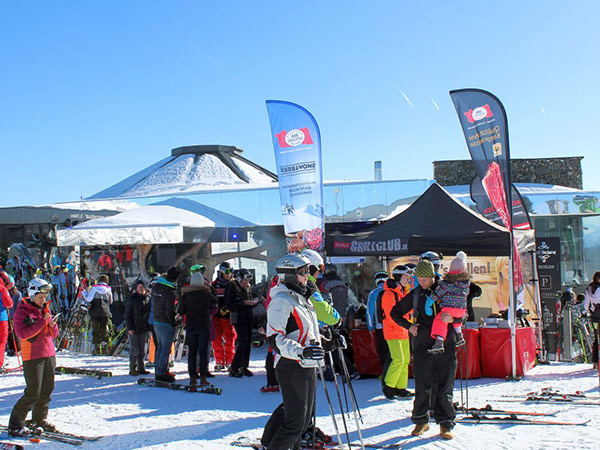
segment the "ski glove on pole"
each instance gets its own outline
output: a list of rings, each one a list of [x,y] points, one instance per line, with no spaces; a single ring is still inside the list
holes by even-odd
[[[321,360],[324,358],[325,352],[323,348],[317,345],[309,345],[303,349],[301,357],[304,359],[317,360]]]

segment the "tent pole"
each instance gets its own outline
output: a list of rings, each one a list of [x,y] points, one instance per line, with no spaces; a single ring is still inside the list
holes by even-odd
[[[514,271],[514,236],[511,228],[510,232],[511,240],[509,263],[509,312],[508,316],[511,333],[511,356],[512,376],[512,380],[516,380],[516,327],[515,308],[514,285],[514,281],[513,277]]]

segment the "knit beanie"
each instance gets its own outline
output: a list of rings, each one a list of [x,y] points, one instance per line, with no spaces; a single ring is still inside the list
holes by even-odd
[[[422,260],[416,265],[415,272],[415,276],[418,278],[435,278],[435,273],[433,264],[428,260]]]
[[[176,267],[172,266],[168,269],[166,276],[166,280],[170,282],[174,282],[177,281],[179,275],[179,271]]]
[[[200,272],[196,272],[191,275],[190,281],[190,285],[196,286],[200,286],[204,285],[204,277]]]
[[[450,273],[462,273],[467,271],[466,264],[466,259],[467,255],[463,252],[459,251],[456,256],[452,261],[450,265],[449,272]]]

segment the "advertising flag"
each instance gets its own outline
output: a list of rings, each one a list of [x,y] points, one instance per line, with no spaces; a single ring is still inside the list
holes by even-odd
[[[268,100],[266,103],[269,117],[276,162],[283,219],[288,251],[296,252],[306,248],[321,251],[324,245],[324,226],[323,185],[320,130],[316,121],[308,110],[292,102]]]
[[[479,185],[489,200],[490,207],[484,208],[484,216],[499,217],[501,223],[512,232],[516,223],[513,216],[513,187],[511,180],[510,165],[510,157],[507,120],[505,110],[499,99],[487,91],[476,89],[462,89],[449,92],[458,115],[463,131],[479,180],[474,180],[472,187],[472,194],[479,207],[481,201],[477,202]],[[513,270],[514,288],[519,302],[523,289],[523,280],[520,255],[513,236]],[[518,226],[523,227],[522,214]],[[520,202],[520,209],[525,206]],[[520,197],[514,199],[520,201]]]

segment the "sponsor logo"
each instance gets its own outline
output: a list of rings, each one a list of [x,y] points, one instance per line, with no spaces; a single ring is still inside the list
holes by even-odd
[[[334,241],[333,246],[335,247],[333,248],[346,249],[350,249],[351,245],[351,243],[350,242],[346,242]]]
[[[407,242],[399,238],[392,239],[381,241],[352,241],[350,245],[350,251],[360,253],[372,253],[387,252],[394,251],[392,252],[407,251]]]
[[[470,123],[474,123],[485,118],[493,117],[493,114],[489,105],[488,104],[469,110],[464,113]]]
[[[316,161],[308,161],[304,162],[290,165],[281,166],[280,169],[281,174],[296,173],[309,172],[313,172],[316,167]]]
[[[278,140],[279,148],[295,147],[302,144],[307,145],[313,144],[313,141],[310,135],[310,130],[306,127],[300,129],[296,129],[289,131],[283,130],[279,133],[275,134]]]
[[[502,155],[502,147],[501,143],[494,143],[492,147],[494,157],[498,157]]]

